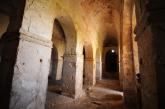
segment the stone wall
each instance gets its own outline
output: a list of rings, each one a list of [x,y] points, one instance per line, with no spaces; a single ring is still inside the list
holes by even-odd
[[[140,66],[141,80],[142,100],[142,109],[149,109],[147,108],[154,109],[163,109],[164,107],[164,103],[165,97],[164,93],[165,89],[163,83],[164,85],[164,80],[163,78],[165,77],[164,72],[165,71],[164,64],[165,60],[164,57],[165,51],[163,45],[164,47],[164,39],[165,41],[164,35],[165,33],[163,28],[164,28],[164,2],[162,1],[151,1],[149,0],[147,3],[143,2],[143,6],[141,10],[143,10],[143,13],[140,13],[142,17],[139,20],[139,25],[137,25],[137,29],[136,30],[138,38],[137,38],[139,49],[139,58]]]
[[[19,43],[17,58],[16,63],[14,69],[14,74],[12,86],[11,96],[10,109],[26,109],[31,108],[40,109],[44,109],[45,102],[46,96],[47,85],[48,77],[49,70],[50,66],[51,46],[49,47],[41,45],[32,41],[28,40],[25,38],[26,39],[21,39]],[[23,37],[28,37],[30,36],[20,35]],[[46,56],[45,54],[46,52]]]
[[[156,78],[156,68],[155,70],[156,55],[153,36],[152,32],[150,27],[147,27],[143,34],[138,39],[139,54],[140,68],[141,83],[142,99],[142,108],[145,109],[149,108],[152,109],[156,109],[157,107],[157,95]]]

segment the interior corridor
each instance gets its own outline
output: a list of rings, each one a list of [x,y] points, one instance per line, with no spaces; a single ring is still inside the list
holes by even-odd
[[[0,109],[165,109],[165,49],[165,0],[0,0]]]

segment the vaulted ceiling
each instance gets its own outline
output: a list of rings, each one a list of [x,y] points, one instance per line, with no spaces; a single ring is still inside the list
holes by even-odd
[[[120,34],[120,26],[121,6],[122,0],[55,0],[55,3],[68,13],[69,13],[74,21],[74,22],[78,29],[79,30],[83,33],[84,33],[84,36],[81,36],[84,38],[85,42],[91,41],[98,40],[101,42],[103,42],[106,37],[112,37],[118,39],[118,38]]]
[[[52,0],[57,10],[55,14],[64,11],[70,15],[74,22],[78,30],[79,33],[80,31],[83,35],[81,36],[85,41],[86,42],[94,40],[93,41],[99,40],[101,44],[105,39],[108,35],[108,37],[112,37],[118,39],[118,38],[120,34],[120,27],[121,21],[120,23],[121,11],[121,7],[122,0]],[[11,5],[14,0],[1,0],[0,3],[0,12],[2,12],[6,14],[10,14],[11,9]],[[60,17],[58,20],[60,21]]]

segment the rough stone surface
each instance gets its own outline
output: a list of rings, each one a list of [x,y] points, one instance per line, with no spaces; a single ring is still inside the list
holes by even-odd
[[[19,43],[17,58],[16,63],[14,69],[14,74],[12,86],[10,105],[10,109],[44,109],[44,107],[46,96],[46,90],[48,78],[50,64],[51,48],[46,47],[35,43],[24,40],[21,39]],[[47,55],[44,54],[46,53]]]
[[[96,78],[97,80],[101,80],[102,78],[102,62],[96,62]]]
[[[82,96],[83,89],[82,91],[82,89],[83,85],[82,87],[83,81],[83,55],[64,55],[63,71],[63,79],[62,77],[63,84],[63,88],[62,93],[67,96],[74,97],[72,98],[77,98],[81,96]]]
[[[137,95],[136,82],[136,78],[134,68],[133,52],[132,37],[132,12],[131,10],[133,9],[131,5],[132,5],[132,1],[130,0],[126,1],[124,1],[123,18],[123,24],[122,41],[122,53],[123,77],[123,84],[124,98],[125,104],[127,109],[133,109],[131,108],[137,109]]]
[[[115,81],[103,80],[97,82],[96,86],[93,87],[87,94],[83,96],[78,99],[75,100],[75,99],[68,98],[68,97],[57,94],[51,91],[50,90],[47,94],[47,99],[45,108],[48,109],[55,109],[53,108],[62,109],[124,109],[123,100],[123,93],[119,90],[121,90],[120,86],[119,81]]]
[[[91,87],[94,85],[95,85],[96,81],[96,73],[94,69],[95,69],[95,63],[93,59],[85,59],[85,66],[84,64],[85,70],[85,76],[84,80],[85,78],[84,83],[86,87]]]
[[[145,31],[144,32],[141,37],[139,37],[138,41],[140,62],[140,67],[141,81],[142,99],[142,108],[145,109],[149,108],[152,109],[156,109],[157,107],[157,95],[156,78],[156,70],[154,66],[155,66],[156,56],[154,48],[153,39],[153,35],[151,31],[151,27],[147,27]]]

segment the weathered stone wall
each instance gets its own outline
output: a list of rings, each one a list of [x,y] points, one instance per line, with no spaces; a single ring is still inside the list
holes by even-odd
[[[165,15],[164,10],[165,12],[164,6],[165,8],[165,2],[163,1],[152,1],[150,0],[149,4],[147,5],[147,9],[149,13],[149,17],[148,21],[150,22],[152,30],[153,36],[154,45],[155,51],[154,51],[156,58],[155,65],[156,75],[153,76],[155,76],[157,81],[156,82],[155,84],[157,84],[157,94],[156,92],[158,99],[158,108],[161,109],[165,108],[164,102],[165,100],[165,89],[164,85],[165,81],[165,69],[164,65],[165,61],[165,52],[164,43],[165,39],[164,34],[165,36],[165,29],[164,31],[165,25]]]
[[[47,85],[49,69],[50,65],[51,47],[44,46],[33,42],[33,41],[28,40],[25,38],[26,39],[21,39],[19,43],[17,58],[16,63],[14,69],[14,74],[12,86],[11,98],[10,105],[10,109],[26,109],[30,108],[34,109],[44,109],[45,102],[46,96]],[[28,37],[30,36],[21,35],[21,37]],[[47,55],[44,54],[46,53]]]
[[[96,59],[93,57],[97,56],[95,54],[95,50],[93,46],[91,45],[93,44],[85,44],[84,47],[85,52],[84,57],[84,84],[86,88],[88,88],[94,86],[96,82]]]
[[[32,37],[42,36],[44,39],[51,40],[52,36],[53,27],[54,17],[53,5],[52,0],[36,0],[34,1],[30,0],[26,0],[26,4],[24,12],[23,20],[21,30],[19,31],[22,31],[24,33],[28,32],[34,34],[34,36]]]
[[[164,93],[165,89],[163,83],[164,85],[164,76],[165,78],[164,71],[165,71],[164,66],[164,40],[164,35],[165,33],[163,27],[164,29],[164,7],[164,2],[162,1],[150,1],[150,0],[147,2],[145,1],[141,3],[142,6],[141,13],[138,13],[139,15],[143,16],[139,19],[138,20],[139,24],[137,26],[136,32],[138,37],[137,38],[139,50],[139,58],[140,66],[141,80],[142,100],[142,109],[149,109],[147,108],[154,109],[163,109],[164,107],[164,103],[165,97]],[[144,4],[148,3],[147,4],[147,5]]]
[[[100,48],[97,48],[96,51],[96,78],[97,80],[101,80],[102,78],[102,54]]]
[[[156,55],[155,48],[153,40],[153,35],[151,29],[152,28],[148,26],[144,32],[138,39],[139,54],[140,68],[141,83],[142,99],[142,108],[145,109],[149,108],[152,109],[157,109],[157,100],[156,77],[156,71],[155,67]]]
[[[63,83],[63,90],[62,94],[63,94],[70,97],[77,98],[81,96],[82,96],[83,92],[82,88],[83,78],[83,55],[66,55],[65,53],[64,57],[63,70],[63,75],[62,79]]]
[[[165,47],[164,43],[165,39],[164,34],[165,36],[165,31],[161,29],[158,27],[161,26],[159,27],[164,28],[165,23],[164,25],[164,23],[160,23],[159,25],[160,26],[156,26],[154,25],[152,29],[152,30],[154,33],[154,37],[156,48],[155,54],[156,52],[157,54],[156,61],[155,65],[156,69],[157,88],[158,104],[159,109],[164,109],[165,107],[164,103],[165,99],[165,89],[164,85],[165,81],[164,77],[165,79],[165,73],[164,75],[165,69],[165,50],[164,45]]]
[[[135,3],[131,0],[125,0],[123,3],[123,20],[122,41],[122,58],[123,76],[123,84],[124,100],[126,108],[131,109],[137,109],[137,95],[136,82],[136,78],[134,70],[133,50],[132,37],[132,17],[133,3]]]
[[[45,105],[48,76],[50,68],[50,62],[52,43],[51,41],[52,35],[54,15],[51,6],[52,4],[51,0],[47,1],[39,0],[35,1],[27,0],[24,12],[23,20],[20,32],[21,33],[17,53],[16,63],[14,67],[14,74],[13,78],[11,96],[10,105],[10,109],[27,109],[31,108],[32,109],[44,109]]]

